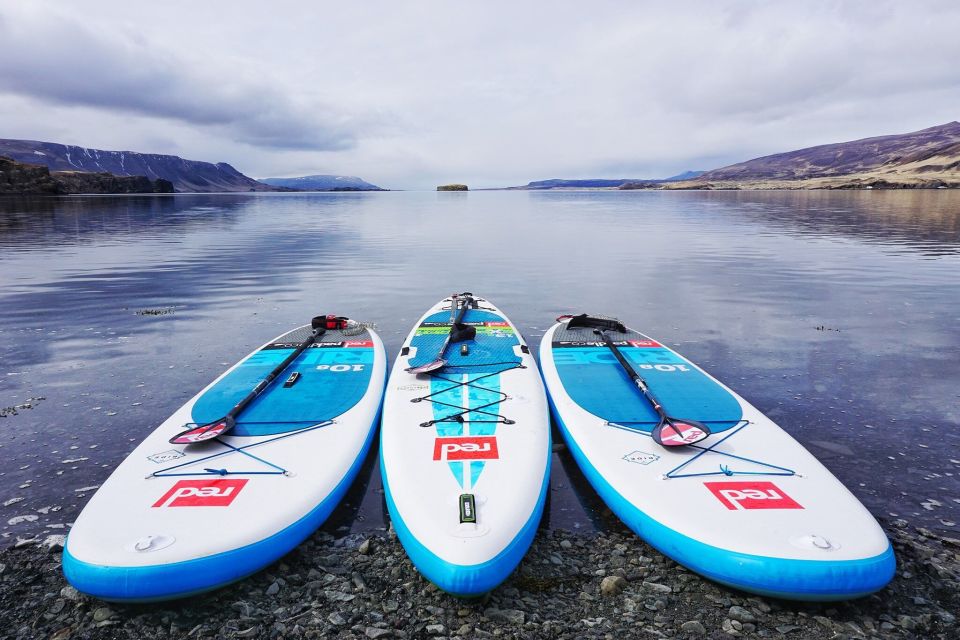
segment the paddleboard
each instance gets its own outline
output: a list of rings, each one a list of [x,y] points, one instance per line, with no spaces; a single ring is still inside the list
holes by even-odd
[[[877,591],[891,581],[896,565],[891,545],[878,523],[856,497],[798,442],[733,391],[672,350],[649,337],[632,330],[606,332],[670,416],[703,422],[712,434],[697,445],[666,448],[655,443],[649,434],[660,418],[603,341],[589,328],[568,328],[565,319],[549,329],[541,340],[540,361],[554,416],[577,463],[598,494],[626,525],[665,555],[708,578],[745,591],[780,598],[821,601],[851,599]]]
[[[218,420],[312,334],[308,325],[276,337],[231,368],[161,424],[114,471],[85,506],[69,533],[62,559],[67,580],[80,591],[105,600],[148,601],[178,598],[220,587],[253,573],[285,555],[325,521],[355,478],[374,436],[385,380],[386,360],[383,346],[375,331],[362,327],[328,330],[298,356],[271,385],[238,416],[235,428],[218,438],[201,444],[171,445],[169,439],[190,426]]]
[[[549,410],[537,365],[519,331],[499,309],[485,299],[474,297],[461,322],[476,331],[474,338],[450,344],[445,353],[446,365],[429,373],[415,374],[405,370],[435,361],[466,294],[444,299],[427,311],[406,338],[390,375],[385,397],[381,441],[381,466],[387,506],[395,530],[410,559],[423,576],[448,593],[468,597],[487,593],[506,579],[527,551],[540,521],[548,488],[550,452]]]

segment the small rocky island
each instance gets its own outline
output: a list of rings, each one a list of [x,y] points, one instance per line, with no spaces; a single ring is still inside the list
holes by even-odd
[[[446,185],[441,185],[437,187],[436,191],[469,191],[468,186],[464,184],[448,184]]]

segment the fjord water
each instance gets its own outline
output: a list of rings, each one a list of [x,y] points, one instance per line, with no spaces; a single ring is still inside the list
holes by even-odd
[[[956,535],[960,493],[960,193],[942,190],[881,192],[543,192],[247,194],[0,199],[0,410],[0,528],[6,543],[46,533],[63,533],[95,488],[147,433],[227,367],[273,336],[325,312],[376,322],[392,360],[415,319],[443,294],[466,290],[488,297],[508,313],[534,348],[557,314],[585,311],[612,314],[686,355],[765,412],[814,453],[882,520],[901,519]],[[555,454],[546,526],[582,530],[611,527],[611,519],[564,450]],[[371,456],[358,482],[327,526],[333,532],[373,530],[386,522],[376,457]]]

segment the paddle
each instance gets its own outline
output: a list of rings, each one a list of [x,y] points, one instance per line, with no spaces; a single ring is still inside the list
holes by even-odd
[[[451,296],[453,304],[458,304],[460,296],[464,299],[464,303],[457,313],[450,330],[443,343],[435,360],[416,367],[409,367],[404,370],[414,374],[425,373],[439,369],[446,365],[447,361],[443,357],[450,344],[474,338],[476,334],[475,327],[461,324],[468,308],[474,300],[469,292],[464,294]]]
[[[314,343],[329,329],[345,328],[348,319],[330,315],[328,316],[317,316],[311,320],[312,334],[306,339],[260,382],[256,386],[250,393],[239,402],[223,417],[208,423],[190,428],[172,437],[169,442],[175,444],[187,445],[204,442],[222,435],[229,431],[235,426],[237,417],[251,402],[261,395],[280,374],[301,354]]]
[[[614,355],[619,363],[660,417],[660,422],[651,430],[651,435],[655,442],[666,448],[685,446],[701,441],[712,433],[705,424],[694,420],[674,418],[666,414],[660,402],[651,392],[647,383],[632,367],[605,331],[611,330],[626,334],[627,328],[617,320],[591,317],[586,314],[570,317],[566,328],[593,328],[595,334],[599,336]]]
[[[600,337],[641,392],[651,404],[660,417],[660,421],[651,432],[651,436],[656,443],[667,448],[684,446],[696,443],[708,437],[711,433],[710,429],[703,423],[692,420],[675,418],[668,415],[664,410],[661,404],[649,389],[648,384],[633,368],[607,334],[601,329],[594,329],[594,333]]]

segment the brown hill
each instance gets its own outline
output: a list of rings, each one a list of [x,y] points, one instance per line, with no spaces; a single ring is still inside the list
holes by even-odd
[[[847,142],[823,145],[766,156],[706,172],[696,179],[664,185],[664,188],[736,189],[791,188],[925,187],[960,186],[960,122],[953,122],[905,134],[882,136]]]

